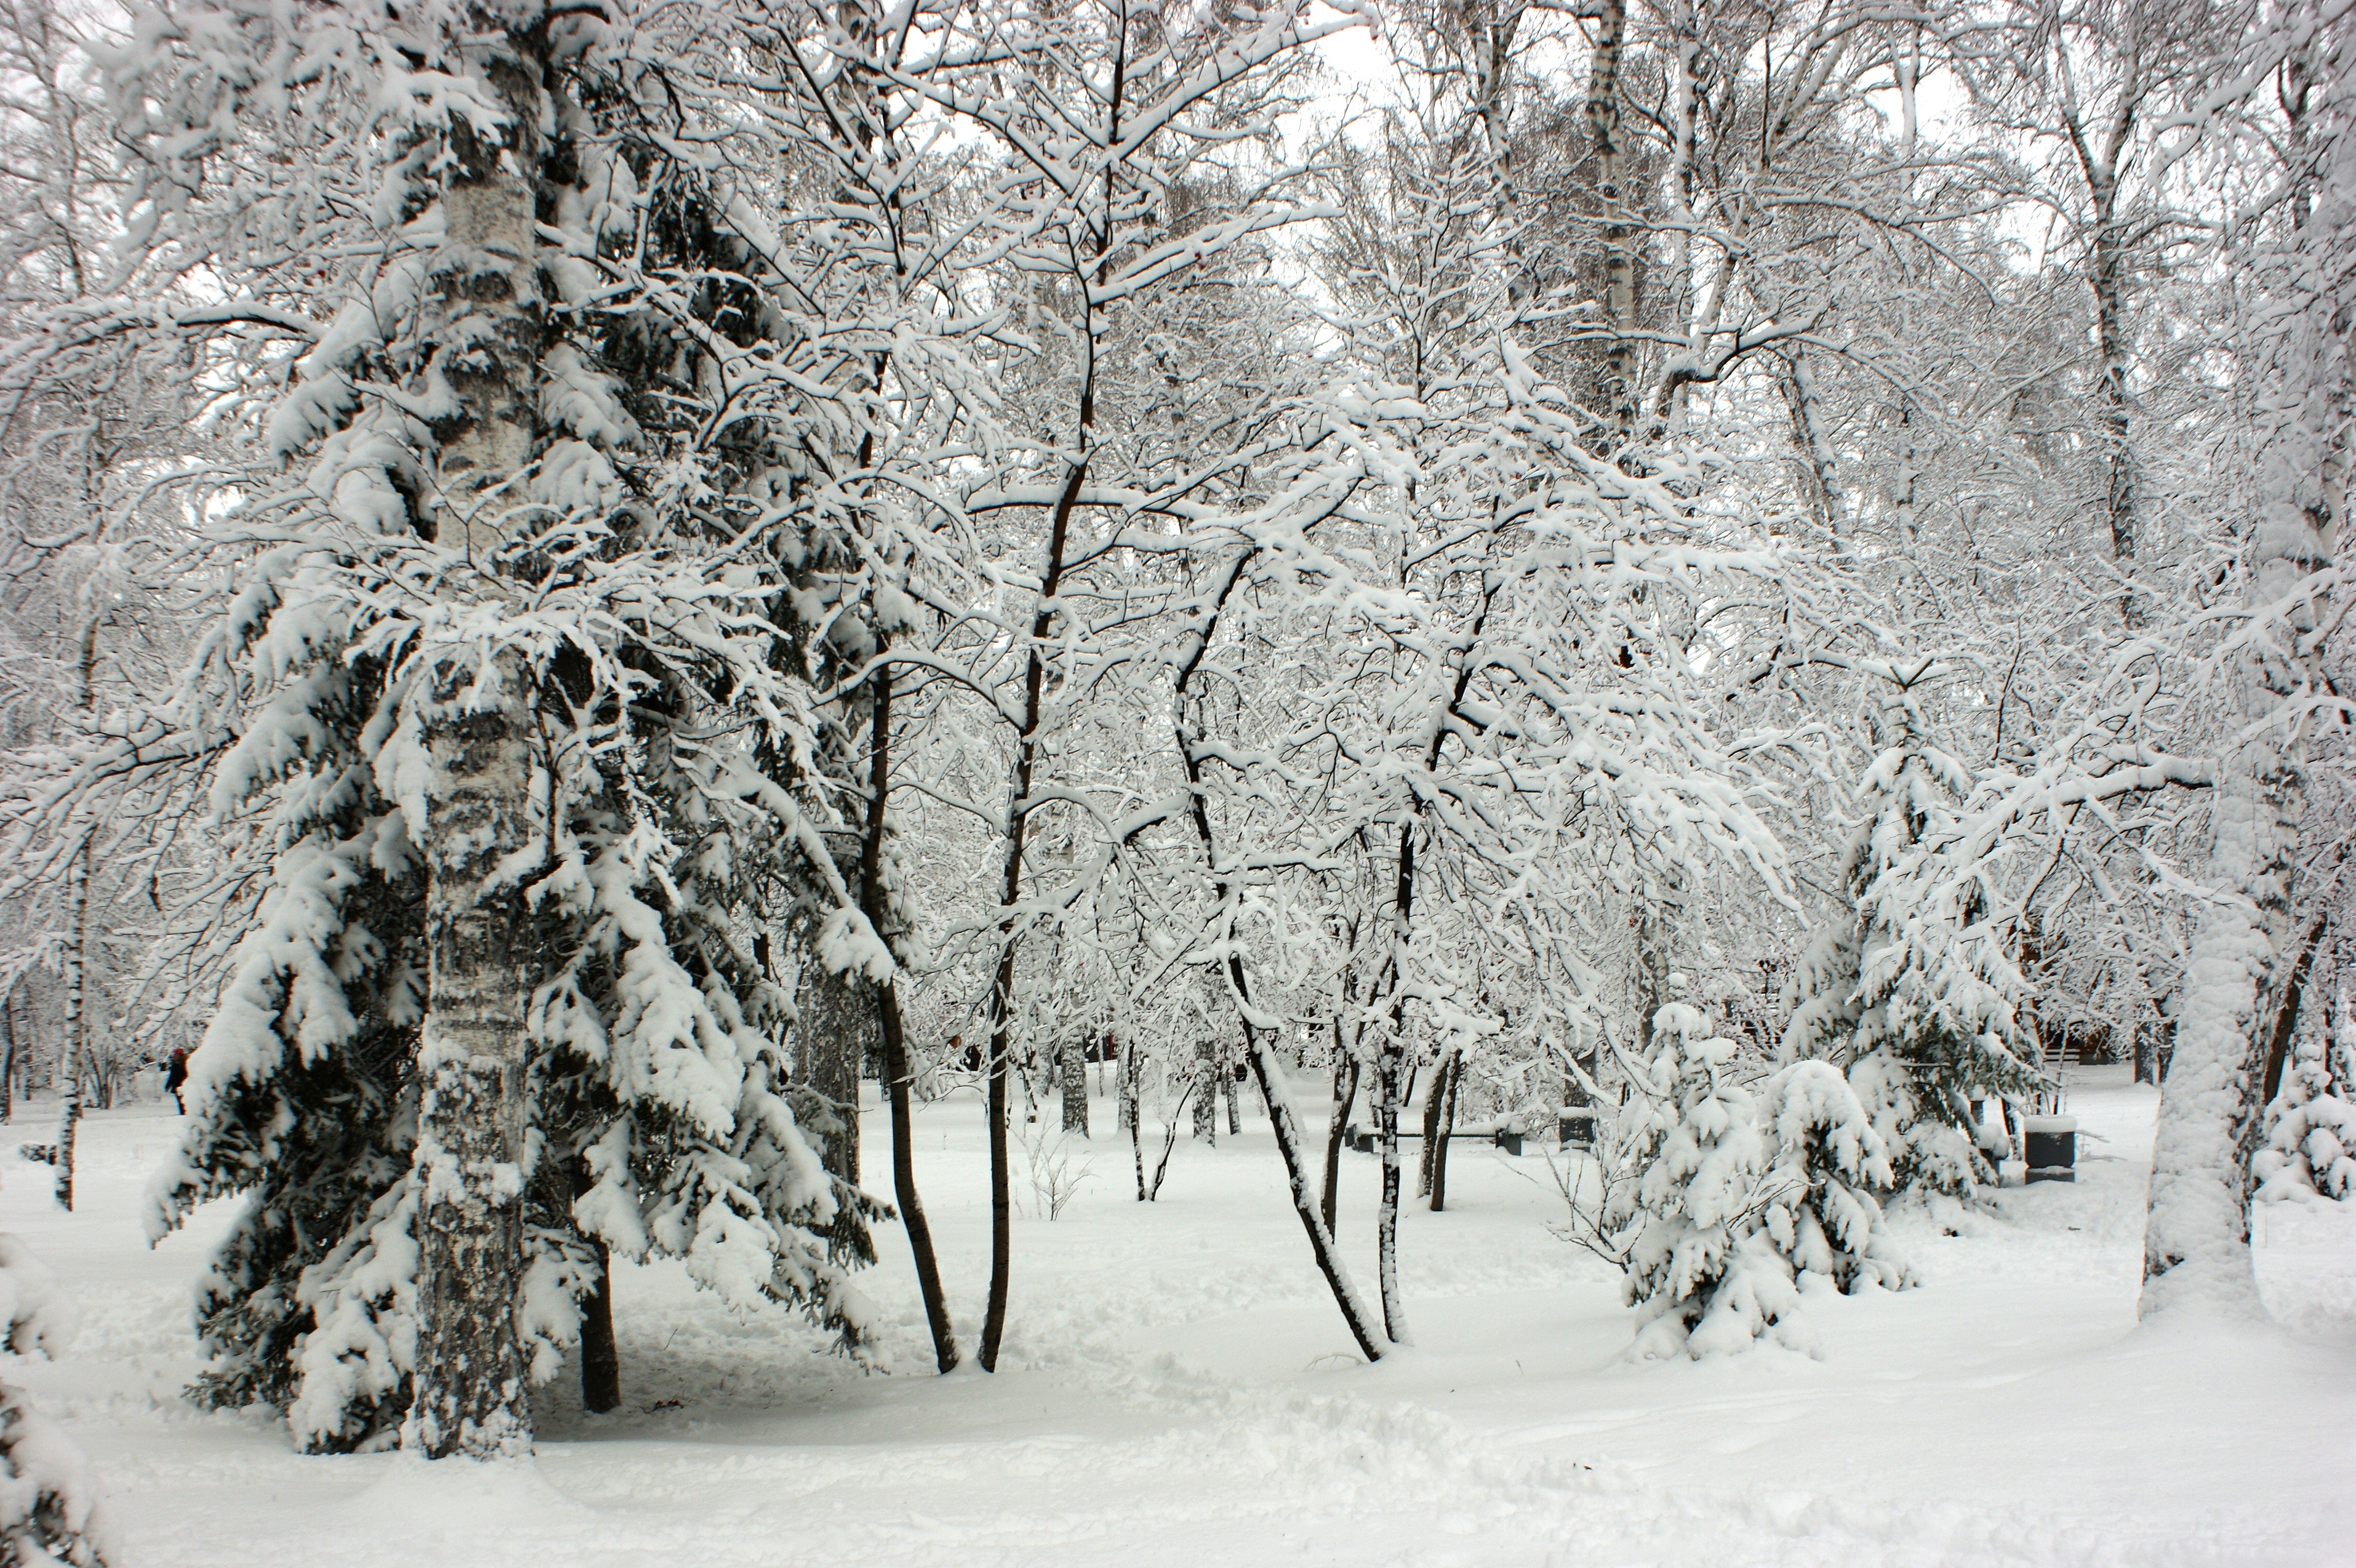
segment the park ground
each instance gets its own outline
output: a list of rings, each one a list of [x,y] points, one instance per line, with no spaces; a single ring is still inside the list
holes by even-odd
[[[999,1374],[935,1377],[903,1234],[884,1225],[866,1282],[893,1370],[864,1373],[781,1313],[740,1322],[669,1265],[616,1272],[624,1408],[585,1415],[571,1369],[538,1398],[536,1458],[513,1466],[427,1465],[402,1455],[302,1458],[268,1412],[201,1412],[179,1393],[198,1367],[188,1294],[230,1213],[218,1204],[153,1250],[140,1230],[141,1191],[178,1128],[166,1105],[133,1104],[85,1122],[78,1212],[63,1214],[16,1144],[50,1137],[45,1105],[20,1107],[0,1162],[0,1228],[21,1234],[79,1302],[84,1326],[66,1355],[8,1371],[91,1455],[121,1542],[119,1568],[402,1564],[405,1568],[734,1568],[737,1563],[891,1568],[1208,1568],[1221,1564],[1610,1568],[1678,1565],[2356,1565],[2356,1205],[2272,1205],[2260,1212],[2255,1253],[2273,1326],[2139,1331],[2135,1316],[2155,1092],[2094,1068],[2075,1085],[2079,1181],[2003,1190],[1979,1214],[1895,1219],[1922,1282],[1915,1290],[1809,1300],[1813,1356],[1775,1346],[1705,1362],[1633,1362],[1615,1273],[1553,1233],[1563,1203],[1546,1158],[1457,1144],[1442,1215],[1412,1208],[1402,1221],[1403,1281],[1414,1347],[1369,1368],[1358,1359],[1309,1258],[1264,1119],[1207,1149],[1182,1137],[1158,1203],[1136,1202],[1129,1144],[1100,1100],[1076,1197],[1051,1220],[1020,1169],[1011,1325]],[[919,1110],[916,1164],[962,1335],[978,1332],[988,1265],[983,1117],[964,1093]],[[1340,1234],[1363,1286],[1372,1287],[1375,1162],[1345,1154]],[[863,1122],[869,1186],[888,1192],[889,1125],[872,1109]],[[1324,1112],[1308,1074],[1294,1084],[1312,1123]]]

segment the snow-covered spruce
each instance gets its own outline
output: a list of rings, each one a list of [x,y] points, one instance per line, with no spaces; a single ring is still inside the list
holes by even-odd
[[[2356,1194],[2356,1098],[2343,1076],[2356,1060],[2356,1008],[2344,992],[2339,999],[2337,1026],[2330,1042],[2319,1033],[2304,1036],[2276,1101],[2269,1107],[2267,1137],[2252,1162],[2259,1200],[2319,1197],[2344,1200]]]
[[[1636,1176],[1617,1187],[1603,1226],[1627,1239],[1626,1297],[1638,1310],[1637,1356],[1706,1355],[1740,1350],[1765,1334],[1794,1348],[1812,1349],[1814,1342],[1793,1318],[1801,1305],[1801,1277],[1813,1273],[1845,1293],[1872,1283],[1895,1288],[1912,1283],[1912,1272],[1879,1232],[1881,1214],[1870,1189],[1890,1180],[1886,1146],[1847,1080],[1829,1064],[1807,1059],[1776,1070],[1752,1090],[1740,1083],[1736,1043],[1711,1034],[1701,1012],[1684,1003],[1660,1009],[1644,1100],[1627,1114],[1616,1155]]]
[[[1783,1053],[1786,1061],[1822,1059],[1842,1068],[1889,1153],[1880,1190],[1963,1195],[1995,1175],[1976,1145],[1971,1103],[1974,1091],[2018,1094],[2036,1087],[2018,1015],[2028,988],[1994,921],[1976,868],[1956,866],[1943,856],[1973,780],[1962,763],[1934,744],[1917,693],[1892,682],[1881,700],[1883,746],[1860,782],[1841,879],[1850,901],[1845,917],[1818,932],[1794,971]]]
[[[210,802],[230,864],[265,889],[257,908],[215,912],[249,927],[191,1071],[189,1133],[153,1189],[153,1235],[228,1192],[247,1197],[198,1299],[208,1400],[279,1405],[305,1448],[361,1448],[393,1441],[447,1319],[477,1321],[483,1359],[549,1376],[609,1252],[671,1255],[738,1309],[792,1303],[862,1350],[866,1310],[849,1283],[878,1207],[826,1173],[807,1133],[829,1110],[785,1079],[789,1004],[749,946],[755,916],[864,925],[822,833],[810,693],[774,628],[825,510],[805,455],[856,436],[862,371],[806,314],[829,308],[747,199],[744,174],[776,155],[773,133],[717,116],[692,167],[646,124],[698,108],[698,19],[669,11],[624,42],[594,17],[521,18],[491,49],[528,62],[546,114],[520,113],[487,87],[467,15],[431,7],[402,18],[330,8],[194,13],[109,64],[129,110],[123,134],[149,163],[137,237],[214,254],[229,286],[258,226],[285,224],[301,245],[353,258],[330,286],[344,295],[267,428],[283,470],[262,475],[213,539],[234,585],[184,682],[177,722],[238,736],[214,761]],[[501,1451],[529,1440],[521,1397],[495,1375],[412,1423],[429,1451]],[[462,1001],[450,963],[493,950],[523,988],[486,1011],[496,1044],[423,1061],[434,1009]],[[491,210],[512,160],[479,139],[522,124],[561,244]],[[176,132],[197,124],[252,137],[263,189],[219,185]],[[728,394],[729,440],[705,441],[706,409],[679,389],[716,388],[715,352],[774,361],[756,395]],[[243,122],[218,66],[225,51],[283,81],[267,118]],[[502,760],[477,812],[455,814],[457,763],[496,744]],[[836,946],[890,972],[880,943],[837,936]],[[661,199],[641,199],[638,171],[659,165]]]

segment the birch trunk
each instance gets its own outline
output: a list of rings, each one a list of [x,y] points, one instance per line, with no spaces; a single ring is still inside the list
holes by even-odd
[[[530,1450],[530,1400],[515,1315],[521,1277],[521,1203],[526,1153],[526,1009],[531,988],[530,918],[518,888],[499,879],[498,865],[531,838],[531,691],[520,658],[505,652],[487,671],[455,673],[426,741],[434,769],[426,798],[426,919],[431,993],[418,1054],[423,1088],[414,1167],[422,1179],[415,1394],[403,1441],[432,1457],[521,1455]],[[447,369],[467,424],[442,450],[440,542],[463,547],[481,569],[506,541],[503,489],[527,462],[534,437],[539,325],[533,313],[534,205],[531,188],[505,165],[532,162],[467,140],[477,156],[443,197],[446,240],[434,263],[435,308],[453,323],[470,316],[474,369]]]
[[[1062,1129],[1067,1134],[1076,1133],[1084,1138],[1088,1136],[1087,1036],[1066,1038],[1061,1048]]]
[[[1609,455],[1626,444],[1633,430],[1636,415],[1635,342],[1630,335],[1635,312],[1635,259],[1624,182],[1622,132],[1618,99],[1627,11],[1625,0],[1600,0],[1584,109],[1596,166],[1596,194],[1603,219],[1602,318],[1610,336],[1606,345],[1602,450]]]
[[[89,940],[89,908],[92,865],[91,835],[95,823],[83,823],[84,834],[67,868],[67,906],[70,926],[65,958],[65,1027],[63,1102],[57,1147],[55,1197],[68,1212],[73,1209],[76,1146],[79,1124],[83,1113],[83,1082],[88,1058],[90,961]],[[85,627],[80,656],[81,703],[85,725],[95,717],[94,682],[100,618],[93,616]]]

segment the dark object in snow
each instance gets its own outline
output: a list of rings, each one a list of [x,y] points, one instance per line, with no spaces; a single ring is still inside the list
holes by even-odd
[[[1523,1134],[1519,1131],[1500,1130],[1494,1135],[1494,1142],[1497,1148],[1509,1155],[1519,1155],[1523,1153]]]
[[[59,1152],[55,1144],[27,1144],[19,1147],[18,1155],[28,1162],[56,1165]]]
[[[2027,1181],[2074,1181],[2076,1126],[2074,1118],[2063,1116],[2023,1117]]]
[[[178,1112],[185,1115],[185,1105],[182,1090],[188,1077],[187,1054],[184,1047],[174,1047],[169,1058],[165,1087],[174,1099]]]
[[[1591,1109],[1566,1108],[1557,1113],[1558,1148],[1592,1148],[1595,1133],[1595,1113]]]

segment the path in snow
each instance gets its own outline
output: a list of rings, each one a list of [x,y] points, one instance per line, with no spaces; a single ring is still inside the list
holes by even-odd
[[[0,1224],[25,1236],[80,1299],[86,1326],[70,1358],[14,1371],[99,1462],[134,1568],[187,1564],[681,1565],[1449,1564],[2331,1564],[2356,1563],[2347,1434],[2356,1402],[2356,1215],[2333,1206],[2274,1206],[2261,1217],[2260,1274],[2282,1329],[2236,1337],[2132,1334],[2153,1094],[2097,1070],[2072,1105],[2086,1130],[2079,1184],[2011,1191],[1954,1237],[1917,1218],[1902,1224],[1923,1288],[1812,1302],[1822,1359],[1772,1348],[1707,1363],[1628,1364],[1629,1321],[1609,1272],[1547,1233],[1559,1201],[1542,1161],[1457,1145],[1447,1214],[1408,1213],[1401,1245],[1417,1349],[1362,1367],[1309,1263],[1263,1122],[1211,1151],[1182,1144],[1161,1203],[1135,1204],[1126,1140],[1099,1135],[1093,1179],[1060,1221],[1019,1221],[1012,1321],[1001,1375],[935,1378],[899,1230],[878,1232],[884,1262],[868,1278],[899,1374],[864,1377],[779,1316],[739,1325],[669,1266],[623,1271],[616,1283],[626,1407],[612,1417],[581,1413],[569,1374],[542,1397],[538,1462],[530,1467],[428,1466],[400,1455],[300,1459],[271,1417],[196,1412],[177,1394],[195,1368],[187,1290],[227,1215],[216,1208],[151,1253],[139,1239],[137,1196],[176,1127],[148,1106],[92,1117],[82,1132],[81,1212],[66,1217],[48,1201],[48,1169],[5,1158]],[[978,1330],[988,1221],[980,1113],[964,1098],[919,1114],[919,1170],[965,1335]],[[1345,1155],[1343,1244],[1369,1283],[1374,1162]],[[887,1184],[888,1126],[871,1114],[865,1142],[873,1183]]]

